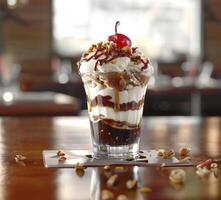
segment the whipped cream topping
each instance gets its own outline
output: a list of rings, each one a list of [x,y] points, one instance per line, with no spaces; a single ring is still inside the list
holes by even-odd
[[[149,60],[140,52],[138,48],[130,47],[119,48],[112,42],[101,42],[99,43],[91,46],[88,51],[84,53],[79,63],[78,64],[80,74],[91,73],[97,73],[120,72],[139,72],[148,76],[151,76],[153,73],[153,68],[150,64]]]

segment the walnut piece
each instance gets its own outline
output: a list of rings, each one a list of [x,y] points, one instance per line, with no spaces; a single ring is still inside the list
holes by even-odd
[[[159,149],[158,152],[158,156],[163,158],[164,159],[171,159],[173,156],[174,158],[175,152],[172,150]]]
[[[187,156],[189,154],[190,150],[190,148],[186,147],[182,147],[180,148],[179,149],[179,155],[182,156]]]
[[[79,164],[81,163],[77,163],[75,166],[75,170],[76,174],[80,177],[83,177],[85,173],[85,170],[84,169],[86,168],[81,165]]]
[[[59,150],[57,153],[57,156],[65,156],[65,152],[63,150]]]

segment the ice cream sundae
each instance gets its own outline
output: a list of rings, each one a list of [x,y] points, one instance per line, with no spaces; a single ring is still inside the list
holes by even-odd
[[[140,51],[138,47],[132,47],[132,41],[126,36],[117,32],[117,27],[120,22],[116,22],[114,35],[109,36],[107,41],[103,41],[96,44],[92,44],[88,50],[84,52],[78,64],[78,69],[83,81],[87,97],[88,109],[89,117],[91,125],[92,136],[94,149],[94,153],[98,155],[116,156],[133,155],[137,153],[139,147],[140,129],[140,125],[142,117],[145,95],[149,79],[153,72],[153,69],[149,61]]]

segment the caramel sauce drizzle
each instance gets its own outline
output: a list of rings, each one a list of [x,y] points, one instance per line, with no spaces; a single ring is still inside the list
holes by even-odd
[[[119,99],[119,91],[115,89],[114,92],[115,99],[114,104],[114,110],[115,112],[119,112],[120,108]]]

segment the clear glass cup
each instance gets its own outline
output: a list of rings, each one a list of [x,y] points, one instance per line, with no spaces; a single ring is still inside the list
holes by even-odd
[[[99,77],[104,77],[101,79],[96,79],[97,74],[85,74],[81,75],[83,80],[87,98],[88,110],[91,128],[94,156],[100,158],[118,158],[137,157],[139,149],[140,133],[141,133],[140,128],[143,112],[144,100],[147,88],[147,84],[140,86],[130,86],[122,90],[118,86],[122,83],[120,79],[115,77],[121,77],[117,74],[112,73],[99,74]],[[109,81],[108,86],[105,82]]]

